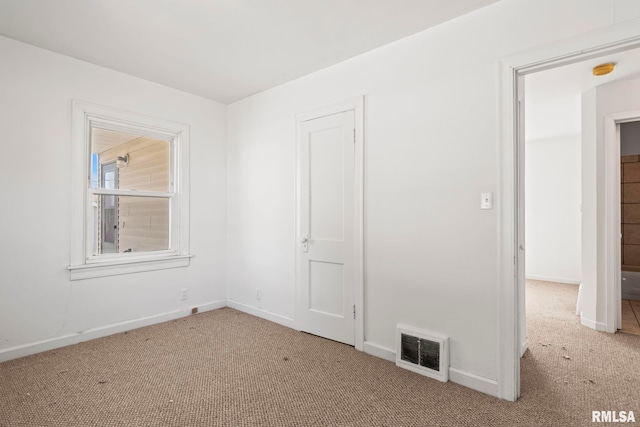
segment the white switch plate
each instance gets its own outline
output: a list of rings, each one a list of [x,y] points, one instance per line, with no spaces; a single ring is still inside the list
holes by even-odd
[[[493,207],[493,201],[492,192],[487,192],[485,193],[481,193],[481,203],[480,208],[483,209],[492,209]]]

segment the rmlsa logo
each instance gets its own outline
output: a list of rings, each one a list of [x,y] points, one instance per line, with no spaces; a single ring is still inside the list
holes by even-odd
[[[592,422],[609,422],[614,423],[635,422],[635,416],[633,411],[592,411]]]

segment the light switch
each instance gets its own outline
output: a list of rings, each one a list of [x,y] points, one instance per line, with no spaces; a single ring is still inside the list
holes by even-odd
[[[483,209],[492,209],[493,207],[493,201],[492,192],[487,192],[485,193],[481,193],[481,204],[480,208]]]

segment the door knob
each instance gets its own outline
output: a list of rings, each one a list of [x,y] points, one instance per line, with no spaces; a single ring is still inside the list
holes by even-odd
[[[519,247],[520,250],[523,251],[525,250],[525,248],[523,244],[520,244]]]
[[[308,238],[309,238],[308,234],[304,235],[301,239],[301,243],[303,243],[303,244],[308,242]]]

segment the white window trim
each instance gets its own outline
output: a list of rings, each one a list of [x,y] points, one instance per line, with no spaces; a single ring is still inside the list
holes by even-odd
[[[70,279],[76,280],[188,266],[192,256],[189,251],[189,167],[190,129],[188,125],[80,101],[72,100],[72,155],[71,228]],[[174,187],[171,195],[170,228],[170,250],[137,253],[93,256],[90,252],[92,232],[91,209],[88,198],[92,191],[88,184],[90,177],[89,140],[92,123],[98,123],[101,128],[130,132],[134,130],[146,136],[173,140],[171,157]],[[136,196],[145,196],[147,192],[136,192]],[[148,193],[149,197],[158,193]]]

